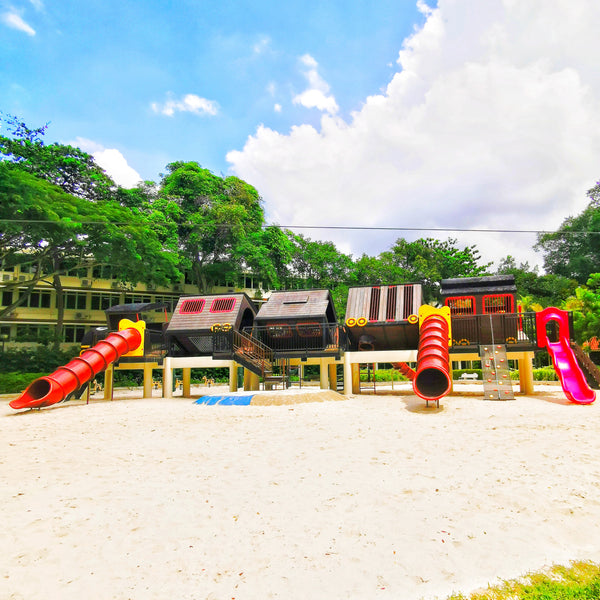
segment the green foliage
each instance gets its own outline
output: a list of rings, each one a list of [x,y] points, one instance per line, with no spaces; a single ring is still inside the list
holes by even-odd
[[[585,283],[591,274],[597,271],[600,263],[600,182],[586,193],[591,200],[585,210],[579,215],[566,218],[556,232],[538,235],[538,239],[535,247],[544,253],[544,266],[547,272],[575,279],[581,284]]]
[[[600,566],[591,562],[580,561],[571,563],[570,567],[556,566],[539,573],[530,573],[522,578],[506,581],[498,585],[488,587],[485,591],[475,592],[467,596],[460,594],[452,594],[447,600],[587,600],[597,600],[600,596]]]
[[[79,346],[75,345],[66,350],[55,351],[45,346],[40,345],[32,349],[27,349],[7,350],[0,354],[0,373],[2,374],[19,372],[24,373],[30,372],[48,374],[70,361],[74,357],[79,355]]]
[[[514,275],[515,283],[519,297],[519,303],[525,312],[538,310],[548,306],[561,306],[577,287],[577,280],[560,275],[552,274],[539,275],[537,267],[533,268],[526,262],[518,265],[512,255],[508,255],[500,261],[497,273],[505,275]]]
[[[574,295],[567,299],[564,305],[564,308],[573,312],[575,335],[576,340],[581,343],[591,338],[600,336],[600,273],[593,273],[587,281],[587,285],[581,286],[576,289]]]
[[[0,377],[0,394],[12,394],[10,393],[18,394],[25,390],[33,381],[44,375],[48,375],[46,373],[1,372]]]

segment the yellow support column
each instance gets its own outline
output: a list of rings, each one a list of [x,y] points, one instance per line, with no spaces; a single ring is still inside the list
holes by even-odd
[[[327,390],[329,387],[328,366],[325,359],[320,359],[320,389]]]
[[[238,368],[237,364],[232,360],[229,367],[229,392],[236,392],[238,389]]]
[[[244,391],[259,391],[260,387],[260,383],[259,376],[248,370],[248,369],[244,368]]]
[[[152,385],[153,381],[152,368],[150,364],[144,364],[143,383],[143,397],[148,398],[152,397]]]
[[[189,398],[191,395],[191,368],[183,368],[183,374],[182,378],[183,384],[183,397]]]
[[[112,364],[110,364],[105,371],[104,380],[105,378],[104,389],[104,400],[113,400],[114,372],[114,368]]]
[[[338,390],[337,389],[337,366],[335,363],[331,363],[330,365],[329,363],[329,388],[334,391]]]
[[[533,360],[534,352],[524,352],[521,358],[519,358],[519,371],[520,391],[525,394],[530,394],[534,393],[533,364]]]
[[[360,364],[356,363],[352,363],[352,394],[360,394]]]
[[[348,396],[352,394],[352,365],[350,361],[350,353],[346,352],[344,355],[344,366],[343,370],[344,388],[344,395]]]

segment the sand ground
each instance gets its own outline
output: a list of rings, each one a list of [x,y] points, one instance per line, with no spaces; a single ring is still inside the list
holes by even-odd
[[[422,400],[411,394],[355,396],[344,400],[257,406],[200,406],[185,398],[135,398],[139,391],[120,392],[125,399],[61,404],[48,409],[18,413],[8,407],[8,397],[0,400],[2,515],[0,569],[0,599],[269,599],[395,599],[444,598],[453,591],[467,591],[553,563],[579,559],[600,560],[600,406],[569,405],[558,387],[536,388],[536,394],[507,402],[484,401],[472,384],[454,388],[474,395],[444,397],[439,408],[426,409]]]

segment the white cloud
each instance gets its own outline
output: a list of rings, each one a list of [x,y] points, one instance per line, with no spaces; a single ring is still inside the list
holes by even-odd
[[[0,20],[6,25],[11,28],[21,31],[31,36],[36,36],[36,31],[27,23],[26,23],[20,15],[13,11],[3,13],[0,17]]]
[[[119,185],[126,188],[131,188],[136,186],[142,179],[140,175],[128,164],[126,159],[120,151],[116,149],[108,149],[93,140],[77,137],[76,140],[67,143],[72,146],[77,147],[93,156],[97,164]]]
[[[271,42],[270,36],[263,36],[254,44],[253,49],[254,54],[258,55],[262,54],[268,50]]]
[[[45,7],[44,8],[44,4],[42,0],[30,0],[31,5],[38,11],[43,11]]]
[[[330,87],[322,78],[318,72],[318,63],[311,55],[305,54],[300,58],[300,62],[309,69],[303,73],[307,80],[309,87],[304,91],[293,98],[294,104],[299,104],[309,108],[316,108],[321,111],[331,114],[337,113],[339,108],[333,95],[329,95]]]
[[[282,105],[278,103],[275,103],[273,108],[276,113],[281,113],[282,111]]]
[[[206,99],[194,94],[187,94],[180,100],[169,98],[163,103],[159,103],[155,102],[151,104],[151,108],[155,113],[159,113],[168,116],[173,116],[177,112],[190,112],[199,115],[208,115],[213,116],[218,113],[218,105],[215,101]]]
[[[260,126],[241,151],[231,151],[227,157],[233,171],[259,188],[271,220],[287,225],[358,225],[379,227],[462,228],[538,230],[556,228],[566,216],[580,212],[588,202],[585,193],[600,177],[600,71],[595,64],[600,48],[596,25],[600,18],[600,4],[595,0],[517,2],[513,0],[479,0],[476,12],[469,3],[441,0],[434,10],[420,0],[417,5],[426,17],[425,25],[405,41],[398,55],[399,69],[383,94],[368,98],[346,123],[324,102],[330,89],[318,74],[316,60],[307,54],[302,60],[310,86],[296,101],[325,110],[319,129],[304,123],[285,134]],[[464,244],[476,243],[486,259],[501,258],[510,252],[520,260],[541,261],[530,249],[536,238],[531,235],[460,234],[426,231],[415,232],[306,232],[310,237],[332,239],[340,248],[373,254],[388,248],[397,237],[456,237]]]

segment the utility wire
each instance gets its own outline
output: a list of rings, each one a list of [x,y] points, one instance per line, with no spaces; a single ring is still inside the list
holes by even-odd
[[[600,234],[600,231],[574,230],[541,230],[499,229],[447,227],[391,227],[357,226],[309,225],[291,225],[265,224],[260,227],[264,229],[272,227],[294,230],[300,229],[317,230],[375,231],[442,232],[477,233],[547,234],[562,234],[577,235]],[[0,219],[0,223],[64,224],[68,223],[86,225],[136,226],[136,224],[129,222],[89,221],[74,219],[67,221],[62,221],[27,219]],[[177,223],[178,226],[201,226],[201,223]],[[232,227],[227,224],[220,224],[216,227]],[[157,225],[162,222],[154,222],[153,225]]]

